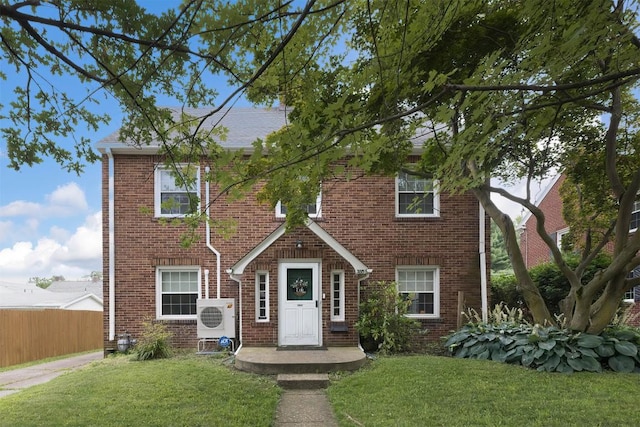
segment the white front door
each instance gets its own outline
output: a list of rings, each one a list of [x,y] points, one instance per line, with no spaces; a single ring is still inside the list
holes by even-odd
[[[279,286],[279,345],[283,346],[296,345],[321,345],[320,336],[319,302],[320,286],[320,264],[316,262],[282,262],[279,266],[278,278]]]

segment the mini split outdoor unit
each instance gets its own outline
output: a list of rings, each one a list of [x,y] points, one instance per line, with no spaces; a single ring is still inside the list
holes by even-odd
[[[196,303],[197,313],[197,332],[198,338],[220,338],[224,336],[228,338],[235,338],[235,300],[232,298],[222,298],[218,299],[197,299]]]

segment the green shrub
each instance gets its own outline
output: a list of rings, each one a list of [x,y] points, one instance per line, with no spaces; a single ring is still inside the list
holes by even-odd
[[[556,314],[560,314],[560,302],[569,294],[570,286],[568,281],[554,262],[548,262],[532,267],[529,271],[532,280],[539,290],[549,310]],[[514,274],[497,274],[491,276],[491,301],[493,305],[503,302],[510,307],[522,308],[526,313],[526,307],[521,293],[517,288],[517,281]],[[597,256],[585,270],[581,283],[586,284],[593,278],[597,271],[604,269],[611,263],[611,256],[604,253]],[[577,255],[569,254],[565,256],[565,260],[571,268],[575,268],[579,261]]]
[[[359,318],[355,325],[361,337],[365,350],[369,351],[377,349],[384,353],[397,353],[407,351],[411,348],[412,340],[420,329],[420,322],[405,316],[411,304],[411,300],[406,299],[398,293],[396,282],[378,282],[369,285],[368,296],[365,301],[360,304],[360,313]],[[367,343],[371,343],[370,347]]]
[[[143,324],[143,331],[141,336],[135,346],[135,351],[134,360],[144,360],[166,358],[171,355],[171,349],[169,341],[172,335],[172,333],[167,330],[165,325],[161,323],[155,323],[151,321],[145,321]]]
[[[505,322],[500,324],[486,324],[470,323],[447,337],[445,344],[449,349],[454,357],[492,360],[520,365],[541,371],[568,373],[578,371],[601,372],[603,368],[619,372],[640,372],[640,331],[629,328],[611,328],[598,335],[583,333],[577,333],[551,326],[544,327],[525,324],[517,325],[511,322]]]
[[[518,308],[525,310],[526,306],[522,295],[517,288],[517,281],[515,275],[512,273],[500,273],[491,275],[491,307],[502,303],[509,307]]]

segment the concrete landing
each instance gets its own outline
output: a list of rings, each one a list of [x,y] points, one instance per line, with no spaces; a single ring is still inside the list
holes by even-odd
[[[236,368],[244,371],[262,374],[301,373],[323,373],[343,371],[353,371],[358,369],[366,363],[366,354],[357,347],[331,347],[320,349],[303,349],[285,350],[274,347],[243,347],[236,354],[235,363]]]

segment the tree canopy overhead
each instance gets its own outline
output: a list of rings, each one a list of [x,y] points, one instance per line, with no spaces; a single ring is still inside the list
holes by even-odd
[[[438,179],[442,191],[472,191],[503,233],[509,257],[529,308],[538,323],[554,321],[524,266],[512,220],[494,205],[490,195],[499,194],[526,207],[537,218],[538,230],[572,287],[563,304],[569,328],[596,332],[608,325],[624,292],[640,280],[627,278],[628,272],[639,265],[640,233],[629,235],[629,220],[640,186],[637,87],[640,71],[637,2],[620,0],[575,1],[469,0],[400,1],[368,0],[287,2],[191,0],[160,14],[151,14],[128,1],[5,2],[1,3],[3,60],[25,75],[25,85],[16,89],[17,100],[2,114],[14,123],[3,130],[13,168],[36,162],[47,153],[66,167],[79,170],[83,161],[96,159],[87,140],[79,140],[74,153],[56,147],[56,137],[70,134],[80,121],[96,128],[107,118],[86,106],[99,92],[90,92],[85,99],[70,99],[54,82],[37,78],[42,66],[54,76],[71,74],[84,84],[93,83],[118,99],[127,115],[120,137],[138,145],[159,138],[170,160],[208,153],[212,164],[234,161],[217,144],[225,131],[209,132],[198,126],[207,118],[173,114],[155,105],[158,97],[167,97],[184,107],[228,108],[231,98],[218,100],[216,88],[206,84],[211,75],[225,74],[229,84],[251,101],[266,104],[283,102],[292,107],[288,127],[255,144],[254,156],[228,174],[212,176],[228,190],[267,181],[259,197],[273,204],[281,200],[289,206],[288,222],[304,220],[303,206],[319,192],[319,183],[341,174],[394,173],[403,168]],[[492,186],[488,178],[523,179],[530,184],[559,171],[567,175],[565,207],[582,258],[577,267],[569,267],[544,228],[544,214],[534,204],[529,189],[523,197]],[[580,281],[586,267],[610,240],[614,242],[613,263],[585,285]],[[415,143],[423,146],[421,160],[411,157]]]

